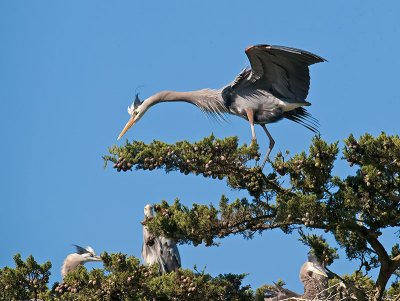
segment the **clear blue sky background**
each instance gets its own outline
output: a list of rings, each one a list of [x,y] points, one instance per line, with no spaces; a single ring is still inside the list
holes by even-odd
[[[366,132],[376,135],[383,131],[392,134],[398,134],[400,105],[399,94],[400,2],[396,1],[314,1],[53,1],[0,1],[0,156],[2,160],[0,176],[0,267],[13,265],[12,256],[19,251],[24,258],[32,253],[40,263],[50,259],[53,264],[51,282],[60,280],[59,270],[65,256],[74,250],[71,244],[90,245],[97,251],[122,252],[140,257],[142,235],[140,222],[143,218],[143,208],[146,203],[180,198],[184,204],[218,202],[222,193],[233,199],[247,194],[229,190],[222,181],[161,171],[117,173],[111,168],[104,169],[101,156],[107,153],[107,147],[117,143],[116,138],[128,118],[126,109],[133,99],[135,90],[139,85],[143,99],[162,89],[183,91],[204,88],[218,88],[231,81],[248,62],[244,50],[248,45],[263,43],[275,44],[301,48],[325,57],[330,62],[311,66],[310,112],[320,120],[322,137],[331,142],[342,139],[353,133],[358,136]],[[302,291],[297,273],[309,250],[297,240],[296,235],[288,236],[278,232],[267,232],[250,241],[237,237],[224,239],[218,248],[184,246],[180,248],[184,267],[191,268],[196,265],[214,275],[230,272],[250,274],[245,281],[254,287],[283,278],[291,289]],[[149,142],[156,139],[172,143],[184,139],[195,141],[213,132],[218,137],[238,135],[242,143],[250,143],[251,135],[247,121],[234,117],[222,125],[208,119],[195,107],[182,103],[159,105],[151,109],[127,135],[128,139]],[[277,142],[273,153],[287,149],[294,153],[308,149],[313,133],[289,121],[282,121],[268,127]],[[331,268],[339,273],[352,272],[355,266],[342,257]],[[395,241],[394,229],[385,232],[387,246]],[[266,148],[267,143],[261,128],[257,128],[261,148]],[[344,163],[335,170],[341,176],[350,170]],[[88,268],[101,267],[101,264],[89,264]]]

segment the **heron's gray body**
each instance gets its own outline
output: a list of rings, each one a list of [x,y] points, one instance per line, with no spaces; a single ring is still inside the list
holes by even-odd
[[[248,47],[245,51],[252,69],[244,69],[231,83],[219,90],[206,89],[188,92],[162,91],[141,102],[137,95],[133,105],[127,108],[131,118],[125,126],[118,138],[119,140],[129,128],[138,121],[151,106],[161,102],[181,101],[190,103],[195,105],[203,111],[212,115],[223,118],[225,114],[233,114],[249,121],[252,133],[252,140],[256,142],[256,136],[253,124],[260,124],[268,136],[270,143],[264,163],[275,143],[265,125],[286,118],[303,125],[312,131],[318,134],[318,121],[309,114],[304,107],[311,105],[306,99],[308,94],[310,83],[309,66],[316,63],[325,61],[323,58],[309,52],[298,49],[281,46],[261,45]]]
[[[152,265],[156,264],[159,266],[159,270],[161,274],[167,273],[178,270],[181,266],[181,261],[179,251],[174,240],[167,238],[163,236],[156,236],[151,233],[145,224],[143,227],[143,236],[142,255],[145,265]],[[144,207],[145,216],[145,220],[153,218],[154,215],[152,206],[149,204]]]
[[[162,251],[161,243],[158,237],[156,237],[150,233],[147,226],[143,226],[143,235],[142,256],[144,261],[146,265],[153,265],[157,263],[161,270],[161,272],[164,268],[164,264],[163,259],[161,255],[161,249]]]
[[[167,272],[177,271],[181,265],[180,253],[174,240],[167,238],[161,236],[160,239],[162,250],[162,257],[164,264],[164,270]]]
[[[276,97],[272,94],[264,90],[258,89],[244,97],[232,91],[226,92],[232,89],[229,85],[221,91],[221,95],[229,111],[229,113],[240,117],[244,119],[248,120],[247,110],[249,109],[254,112],[254,123],[259,124],[267,124],[277,122],[285,117],[284,113],[305,105],[310,105],[306,102],[301,102],[295,103],[280,99]]]

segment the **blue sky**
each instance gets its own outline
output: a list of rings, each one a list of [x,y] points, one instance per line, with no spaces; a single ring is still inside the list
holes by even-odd
[[[107,147],[117,143],[116,138],[129,117],[126,111],[138,86],[143,99],[163,89],[183,91],[204,88],[219,88],[231,81],[248,62],[243,49],[250,45],[264,43],[282,45],[304,49],[326,58],[330,62],[311,66],[310,112],[320,120],[322,137],[331,142],[342,139],[353,133],[358,136],[366,132],[376,135],[383,131],[389,134],[398,134],[400,104],[398,92],[400,63],[398,52],[400,45],[399,1],[318,1],[141,1],[0,1],[0,130],[2,167],[0,173],[0,267],[13,265],[12,256],[19,251],[24,258],[32,253],[40,263],[50,259],[53,264],[51,281],[60,281],[60,267],[65,256],[74,250],[71,244],[90,245],[97,251],[121,252],[140,257],[142,236],[140,222],[143,218],[143,208],[146,203],[179,198],[185,204],[218,202],[222,193],[231,198],[246,196],[243,192],[232,191],[221,181],[160,171],[117,173],[111,168],[104,169],[101,156],[107,153]],[[302,291],[297,272],[306,257],[307,249],[293,236],[287,236],[279,232],[267,232],[250,241],[237,237],[224,239],[218,248],[180,246],[183,267],[191,268],[196,265],[214,275],[230,272],[249,273],[246,282],[255,287],[283,278],[290,289]],[[185,139],[196,141],[212,133],[219,137],[238,135],[242,143],[250,143],[251,133],[247,122],[233,116],[223,125],[208,119],[195,107],[181,103],[155,105],[127,134],[126,138],[150,142],[155,139],[171,143]],[[290,150],[292,154],[307,149],[313,134],[290,120],[268,126],[276,142],[272,155],[281,150]],[[352,272],[355,266],[342,257],[331,268],[338,273]],[[387,246],[395,242],[394,230],[388,230],[384,241]],[[267,141],[260,128],[256,128],[262,149],[267,147]],[[335,171],[344,176],[349,170],[343,163]],[[90,263],[89,268],[102,266]]]

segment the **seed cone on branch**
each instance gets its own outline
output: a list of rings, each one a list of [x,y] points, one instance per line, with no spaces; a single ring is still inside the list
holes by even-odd
[[[334,236],[338,247],[343,248],[349,259],[359,261],[359,275],[348,288],[355,287],[353,291],[359,300],[364,300],[363,294],[371,300],[382,300],[385,294],[385,288],[391,276],[400,269],[400,247],[392,246],[392,254],[381,242],[383,236],[391,235],[381,230],[389,227],[396,228],[400,227],[400,140],[398,136],[390,136],[382,133],[376,137],[366,134],[356,139],[352,134],[346,140],[340,157],[338,143],[327,143],[319,137],[314,137],[308,152],[303,152],[290,157],[279,153],[271,163],[272,168],[266,167],[267,175],[255,164],[259,156],[257,146],[239,146],[236,138],[216,139],[212,136],[195,143],[184,141],[172,144],[155,141],[149,144],[135,141],[124,146],[110,148],[110,155],[104,157],[105,161],[112,161],[124,171],[121,161],[129,163],[136,169],[150,169],[161,168],[170,171],[177,171],[187,174],[191,173],[225,180],[230,188],[248,190],[252,199],[238,199],[231,202],[222,196],[219,207],[194,204],[191,208],[183,206],[178,200],[172,206],[164,202],[160,204],[160,214],[147,225],[155,232],[165,233],[183,243],[214,245],[217,239],[234,234],[241,234],[246,238],[251,238],[256,233],[279,228],[289,235],[294,230],[310,231],[316,228]],[[333,254],[318,237],[310,236],[306,233],[302,241],[318,251],[326,263],[330,263],[334,258]],[[337,176],[332,172],[338,157],[352,167],[347,176]],[[361,279],[374,269],[379,269],[368,290],[364,289]],[[391,292],[392,296],[400,291],[394,283]]]
[[[256,164],[259,159],[258,146],[254,144],[249,147],[245,145],[239,147],[237,137],[230,137],[223,139],[217,139],[212,135],[202,140],[194,143],[186,141],[177,142],[176,144],[169,144],[159,141],[154,141],[149,144],[137,141],[130,143],[127,141],[125,145],[120,147],[114,146],[108,149],[111,155],[104,156],[105,164],[109,161],[114,163],[114,167],[119,171],[126,171],[132,168],[146,170],[163,169],[167,172],[178,171],[186,175],[189,174],[201,175],[220,180],[225,179],[230,187],[236,189],[247,189],[252,196],[258,197],[266,190],[277,186],[274,180],[276,177],[274,172],[266,176]]]

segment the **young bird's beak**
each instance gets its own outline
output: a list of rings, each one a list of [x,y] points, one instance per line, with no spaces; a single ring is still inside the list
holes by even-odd
[[[322,270],[317,267],[313,266],[313,272],[324,277],[325,277],[329,278],[328,277],[327,273],[323,270]]]
[[[128,121],[123,129],[119,135],[117,139],[118,140],[135,124],[136,120],[137,119],[133,116],[132,116],[129,121]]]
[[[101,257],[96,255],[97,256],[93,256],[93,261],[102,261]]]

